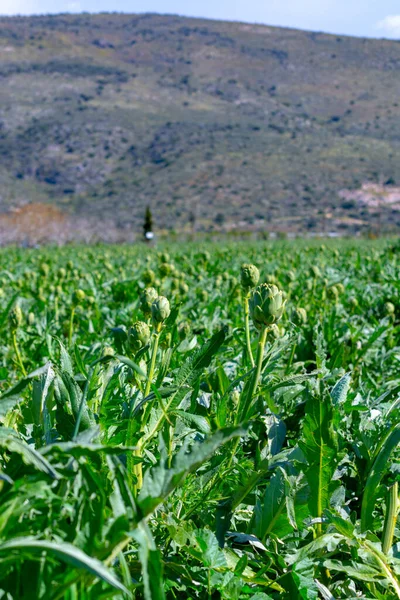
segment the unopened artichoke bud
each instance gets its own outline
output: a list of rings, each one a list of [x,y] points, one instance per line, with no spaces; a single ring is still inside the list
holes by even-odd
[[[214,287],[219,288],[217,287],[221,287],[222,283],[222,276],[220,275],[218,275],[215,280],[214,283]]]
[[[33,312],[29,312],[27,321],[29,326],[32,326],[35,322],[35,314]]]
[[[318,278],[322,275],[320,270],[318,266],[314,265],[313,264],[310,268],[310,275],[314,278]]]
[[[166,263],[170,262],[170,256],[167,252],[163,252],[159,254],[159,259],[160,257],[161,262]]]
[[[336,302],[337,301],[339,297],[339,293],[338,289],[336,285],[334,285],[329,288],[328,289],[328,296]]]
[[[258,283],[260,276],[259,270],[255,265],[251,264],[242,264],[241,269],[240,280],[242,288],[247,292],[251,289],[255,287]]]
[[[41,263],[39,270],[42,276],[43,275],[45,277],[48,275],[50,268],[48,264],[46,263]]]
[[[350,297],[349,302],[350,307],[354,309],[355,308],[357,308],[359,303],[358,302],[357,298],[353,297]]]
[[[287,275],[287,279],[291,282],[295,281],[296,277],[296,275],[294,271],[292,270],[288,270],[286,274]]]
[[[279,338],[281,334],[278,325],[274,324],[272,324],[269,329],[269,333],[273,339],[277,339]]]
[[[284,310],[285,304],[282,293],[276,285],[272,284],[262,284],[255,289],[249,300],[249,306],[251,317],[256,328],[260,329],[264,327],[267,327],[280,320]]]
[[[171,282],[171,289],[174,290],[178,290],[180,285],[180,280],[176,278],[174,278]]]
[[[151,335],[150,328],[145,322],[141,321],[137,321],[130,328],[128,332],[128,345],[132,348],[134,352],[138,352],[142,348],[147,345],[150,339]]]
[[[170,306],[169,302],[167,298],[163,296],[158,296],[154,301],[151,306],[151,312],[154,323],[162,323],[167,319],[170,314]]]
[[[93,306],[94,305],[96,301],[94,297],[95,296],[89,296],[87,299],[88,303]]]
[[[393,303],[389,301],[384,304],[384,314],[388,316],[390,316],[394,315],[395,311],[395,307]]]
[[[161,342],[161,346],[165,349],[169,348],[171,345],[172,340],[172,336],[171,332],[167,332],[165,336],[163,338]]]
[[[79,305],[80,304],[84,301],[86,296],[85,292],[81,289],[76,289],[78,290],[75,290],[72,297],[72,301],[75,306]]]
[[[293,322],[298,325],[303,325],[307,323],[307,311],[303,308],[299,307],[294,310],[294,312],[292,318]]]
[[[115,354],[114,349],[110,346],[105,346],[102,351],[102,357],[110,356],[114,356]]]
[[[153,284],[156,278],[155,272],[151,269],[147,269],[143,272],[142,277],[142,278],[145,284]]]
[[[61,296],[63,292],[62,288],[59,284],[57,287],[56,285],[55,291],[55,295],[57,296]]]
[[[67,273],[66,269],[62,267],[58,269],[58,276],[60,279],[64,279],[66,277]]]
[[[23,315],[20,307],[17,303],[12,309],[9,314],[9,323],[11,331],[14,332],[19,328],[22,323],[23,319]]]
[[[161,277],[165,277],[171,274],[171,273],[174,269],[173,270],[173,265],[167,262],[162,262],[159,268],[159,269],[161,276]]]
[[[207,290],[203,289],[198,289],[200,290],[197,290],[196,294],[200,301],[204,302],[208,301],[209,295]]]
[[[74,265],[72,260],[69,260],[66,265],[67,270],[71,271],[72,270]]]
[[[182,295],[187,295],[189,291],[189,286],[185,283],[187,282],[181,281],[179,287],[179,293]]]
[[[152,287],[147,287],[143,292],[140,298],[141,310],[142,308],[143,313],[147,315],[151,313],[151,307],[153,303],[158,296],[156,289]]]
[[[338,283],[337,285],[336,283],[336,287],[340,295],[341,295],[345,292],[345,288],[343,284],[342,283]]]

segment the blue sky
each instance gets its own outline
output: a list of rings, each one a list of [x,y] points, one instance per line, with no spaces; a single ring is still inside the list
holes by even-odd
[[[151,12],[197,16],[219,19],[234,20],[285,26],[350,35],[400,39],[400,0],[130,0],[56,0],[0,0],[0,15],[53,13],[66,12],[83,12],[115,11],[132,13]]]

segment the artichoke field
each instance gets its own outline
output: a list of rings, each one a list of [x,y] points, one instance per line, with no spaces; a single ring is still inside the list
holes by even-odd
[[[400,598],[400,540],[398,483],[400,470],[400,246],[392,241],[344,241],[336,242],[260,242],[213,245],[191,244],[158,249],[142,246],[49,248],[36,250],[4,249],[0,251],[0,598],[5,600],[192,599],[274,600],[279,599]]]

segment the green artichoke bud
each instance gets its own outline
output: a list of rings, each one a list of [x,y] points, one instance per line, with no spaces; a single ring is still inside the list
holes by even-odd
[[[310,268],[310,273],[311,277],[315,278],[319,278],[322,275],[320,270],[318,266],[314,265],[313,264]]]
[[[269,333],[273,339],[278,339],[281,335],[280,329],[279,329],[278,325],[274,324],[272,324],[269,329]]]
[[[349,304],[352,309],[353,307],[353,309],[358,307],[358,302],[357,298],[353,297],[352,296],[349,300]]]
[[[12,332],[15,332],[20,326],[22,324],[23,318],[22,310],[18,304],[16,304],[10,312],[8,317],[9,321],[10,328]]]
[[[151,312],[151,308],[152,304],[156,299],[158,296],[158,294],[155,288],[151,287],[149,287],[144,290],[140,298],[140,302],[143,313],[147,315]]]
[[[186,282],[181,281],[179,287],[179,293],[182,295],[187,295],[189,291],[189,287],[186,283]]]
[[[159,254],[159,258],[161,259],[161,262],[166,263],[170,262],[170,256],[167,252],[163,252]]]
[[[337,287],[337,286],[334,285],[329,288],[328,289],[328,296],[336,302],[338,300],[339,296],[339,291]]]
[[[196,294],[200,301],[205,302],[207,302],[209,297],[208,291],[204,289],[200,289],[198,290],[197,290]]]
[[[173,271],[174,270],[173,265],[167,262],[162,262],[159,268],[159,269],[161,276],[161,277],[165,277],[171,274]]]
[[[58,269],[58,276],[60,279],[64,279],[66,277],[67,273],[66,269],[62,267]]]
[[[74,291],[72,299],[74,305],[76,306],[80,304],[84,301],[86,296],[84,291],[80,289],[78,289]]]
[[[27,322],[28,320],[28,325],[32,326],[35,322],[35,314],[33,312],[29,312]]]
[[[307,322],[307,313],[305,309],[300,307],[299,307],[297,308],[296,308],[293,314],[292,319],[294,323],[300,326],[306,324]]]
[[[251,264],[243,264],[241,268],[241,272],[240,279],[242,288],[247,292],[251,289],[255,287],[258,283],[260,276],[259,270],[255,265]]]
[[[50,268],[48,264],[46,263],[42,263],[40,266],[39,270],[41,274],[45,277],[48,275]]]
[[[390,316],[394,314],[395,312],[395,307],[393,303],[391,302],[386,302],[384,305],[384,311],[385,315]]]
[[[172,340],[172,336],[171,332],[167,332],[166,334],[161,341],[160,344],[165,349],[170,347],[171,345]]]
[[[176,278],[173,278],[171,282],[171,289],[174,290],[178,290],[180,285],[180,280]]]
[[[251,317],[256,328],[260,329],[264,327],[267,327],[280,320],[284,311],[285,303],[282,293],[276,285],[272,284],[262,284],[255,289],[249,300],[249,306]]]
[[[109,346],[105,346],[102,351],[102,357],[109,356],[114,356],[115,353],[113,348]]]
[[[154,301],[151,306],[151,312],[154,323],[162,323],[167,319],[170,314],[170,306],[169,302],[167,298],[163,296],[158,296]]]
[[[142,348],[147,345],[150,339],[151,334],[149,326],[145,322],[141,321],[137,321],[130,328],[128,332],[128,343],[131,348],[136,352],[137,352]]]
[[[289,270],[286,274],[287,275],[287,279],[291,282],[295,281],[296,277],[296,275],[294,271],[293,270]]]
[[[143,273],[142,278],[145,284],[153,284],[156,278],[155,272],[151,269],[146,269]]]
[[[339,284],[336,284],[337,289],[340,295],[341,295],[345,292],[345,288],[343,284],[341,283],[337,283]]]

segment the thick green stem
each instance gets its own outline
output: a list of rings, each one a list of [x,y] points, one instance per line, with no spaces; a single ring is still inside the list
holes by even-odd
[[[59,315],[58,300],[58,296],[56,295],[54,299],[54,303],[55,317],[54,315],[56,325],[58,325],[59,319]]]
[[[142,486],[143,479],[142,470],[142,463],[135,463],[133,458],[142,458],[143,442],[142,436],[138,441],[134,452],[128,454],[127,463],[129,480],[133,473],[136,477],[136,483],[131,482],[135,492],[137,493]],[[161,325],[157,323],[155,333],[148,376],[144,393],[144,399],[148,396],[151,386],[154,374],[160,334],[161,329]],[[129,417],[128,428],[126,442],[126,446],[130,447],[133,443],[134,435],[134,422],[132,416]],[[151,404],[143,409],[142,421],[140,429],[140,432],[143,432],[149,416],[151,408]]]
[[[267,337],[268,329],[267,327],[263,327],[260,331],[259,335],[259,339],[257,349],[256,366],[251,383],[248,390],[244,403],[237,415],[236,423],[245,420],[258,385],[261,372],[265,346]]]
[[[72,343],[73,331],[73,327],[75,311],[75,307],[73,306],[71,310],[70,320],[69,325],[69,335],[68,339],[69,343],[69,347],[71,347]]]
[[[144,397],[147,397],[150,391],[152,381],[154,374],[156,359],[158,350],[160,331],[161,331],[161,327],[158,323],[156,331],[154,334],[154,344],[153,344],[151,360],[149,372],[145,390]]]
[[[17,341],[16,334],[14,331],[12,334],[12,341],[15,354],[22,373],[25,378],[27,374],[24,366],[22,360]]]
[[[398,493],[398,481],[389,489],[388,499],[388,503],[386,513],[383,535],[382,547],[384,554],[388,554],[393,544],[393,540],[396,523],[400,508],[400,503]]]
[[[255,365],[251,347],[250,335],[249,312],[249,294],[247,294],[244,299],[244,304],[245,326],[246,344],[247,354],[251,362],[251,366],[254,367]]]

